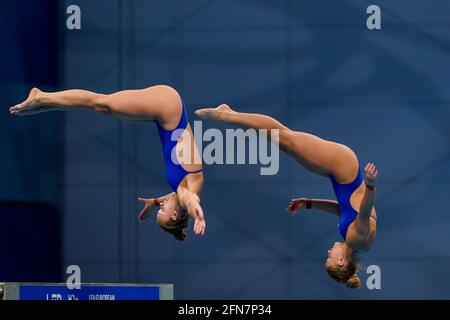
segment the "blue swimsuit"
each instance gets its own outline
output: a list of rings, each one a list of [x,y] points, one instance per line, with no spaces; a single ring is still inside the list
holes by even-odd
[[[156,120],[156,123],[158,130],[163,150],[163,154],[165,163],[166,175],[168,182],[171,188],[176,192],[179,185],[186,175],[195,173],[202,172],[202,170],[191,172],[186,171],[178,162],[178,160],[175,164],[172,160],[172,153],[174,153],[173,158],[176,159],[175,153],[177,144],[179,139],[187,127],[188,121],[185,105],[182,99],[182,112],[181,117],[179,123],[175,129],[169,131],[162,128],[160,124]]]
[[[333,187],[335,193],[338,201],[340,214],[338,228],[345,241],[346,237],[347,231],[352,222],[357,218],[358,212],[353,209],[350,202],[350,198],[352,194],[361,184],[363,180],[362,173],[359,166],[357,176],[354,181],[348,184],[341,184],[336,181],[331,174],[330,177]]]

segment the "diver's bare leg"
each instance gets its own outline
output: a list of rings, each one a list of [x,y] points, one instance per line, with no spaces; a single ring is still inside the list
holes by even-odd
[[[29,115],[43,112],[60,110],[67,111],[81,109],[99,112],[105,114],[137,121],[149,121],[158,120],[163,126],[178,122],[181,108],[181,100],[177,92],[173,89],[167,86],[156,86],[140,90],[126,90],[106,95],[84,90],[69,90],[51,93],[44,92],[35,88],[31,90],[28,98],[23,102],[15,106],[10,109],[11,114],[18,115]]]
[[[197,110],[196,113],[200,118],[214,120],[238,126],[256,129],[268,129],[270,134],[270,129],[278,129],[279,136],[278,140],[280,148],[292,156],[302,165],[307,169],[315,173],[325,176],[334,175],[340,183],[345,183],[350,182],[356,176],[358,168],[358,161],[353,151],[344,145],[322,139],[309,133],[293,131],[274,119],[266,115],[245,113],[236,112],[226,105],[222,105],[216,108],[209,108]]]

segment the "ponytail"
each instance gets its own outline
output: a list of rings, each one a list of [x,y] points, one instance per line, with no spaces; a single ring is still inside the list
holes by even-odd
[[[355,273],[347,280],[346,285],[348,288],[355,289],[360,287],[361,283],[359,276]]]

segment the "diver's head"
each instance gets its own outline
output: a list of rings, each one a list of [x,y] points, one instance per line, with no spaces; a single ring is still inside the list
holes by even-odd
[[[328,274],[335,280],[342,283],[346,283],[347,287],[352,288],[358,288],[360,285],[360,280],[356,272],[358,263],[356,253],[345,243],[339,242],[335,242],[333,246],[328,251],[328,257],[325,264]]]
[[[188,225],[188,215],[186,211],[181,206],[177,194],[173,193],[167,198],[159,203],[160,208],[157,214],[157,221],[160,227],[165,231],[171,234],[176,240],[182,241],[186,238],[186,234],[184,230]]]

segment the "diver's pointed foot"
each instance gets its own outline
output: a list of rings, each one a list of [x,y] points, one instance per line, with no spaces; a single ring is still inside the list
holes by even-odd
[[[199,117],[206,120],[215,120],[219,121],[223,120],[225,112],[226,113],[228,113],[233,111],[228,105],[224,104],[223,104],[215,108],[207,108],[199,109],[195,111],[195,114]]]
[[[10,113],[10,114],[15,115],[21,116],[22,115],[28,115],[36,113],[43,112],[43,109],[38,112],[34,112],[32,111],[36,111],[42,106],[39,101],[39,97],[42,92],[39,88],[34,88],[30,90],[30,92],[28,98],[23,102],[14,106],[9,109]]]

